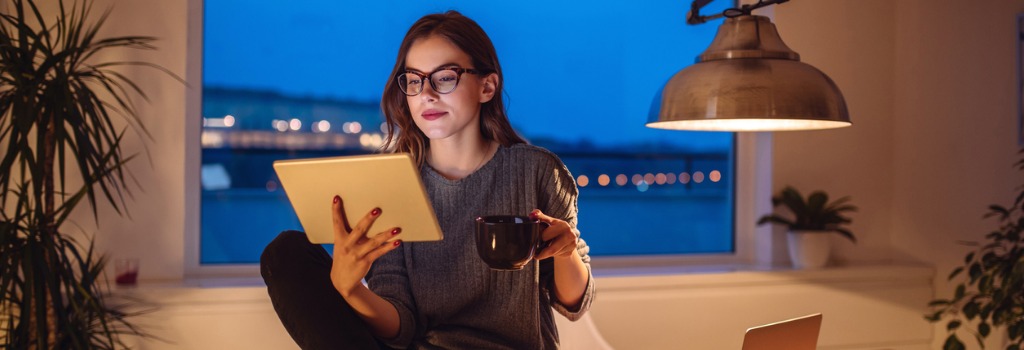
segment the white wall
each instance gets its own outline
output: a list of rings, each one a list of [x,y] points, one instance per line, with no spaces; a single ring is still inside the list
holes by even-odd
[[[838,255],[847,262],[874,262],[892,260],[916,260],[934,264],[940,276],[961,258],[965,250],[954,242],[960,239],[979,239],[993,224],[979,219],[988,203],[1007,203],[1020,175],[1011,169],[1017,147],[1018,109],[1015,14],[1024,12],[1024,3],[1016,0],[987,0],[984,5],[961,1],[885,0],[804,0],[775,6],[776,23],[784,40],[809,63],[829,74],[844,92],[855,125],[850,128],[827,131],[777,133],[774,139],[774,188],[791,184],[803,189],[825,189],[836,195],[852,195],[862,211],[856,215],[853,228],[861,242],[855,246],[838,239]],[[120,219],[104,207],[97,240],[101,248],[113,256],[130,255],[141,257],[143,279],[177,280],[185,276],[186,184],[195,174],[186,174],[186,119],[199,117],[186,114],[184,101],[189,88],[156,73],[138,68],[130,72],[150,95],[152,103],[139,102],[140,110],[153,136],[147,155],[129,166],[145,189],[136,193],[130,204],[131,219]],[[133,54],[124,58],[155,62],[185,77],[189,9],[186,1],[105,1],[97,1],[97,8],[116,5],[105,32],[159,36],[159,51]],[[642,324],[651,320],[615,317],[631,314],[628,294],[613,303],[595,305],[599,326],[613,332],[622,324]],[[92,218],[83,211],[75,220],[87,227]],[[942,279],[934,283],[939,295],[949,294]],[[138,138],[130,138],[127,148],[142,151]],[[668,307],[686,309],[690,301],[678,300]]]
[[[169,76],[152,69],[137,67],[123,70],[147,93],[151,101],[136,99],[138,113],[152,137],[151,141],[130,132],[126,138],[124,148],[128,154],[138,153],[139,157],[129,163],[128,167],[142,187],[133,186],[133,198],[128,199],[128,216],[121,218],[106,205],[100,206],[99,228],[94,227],[92,213],[84,206],[70,219],[83,227],[85,232],[96,237],[97,246],[112,257],[131,256],[140,258],[141,275],[148,279],[182,279],[184,272],[185,203],[184,199],[186,175],[185,170],[185,95],[188,87]],[[185,77],[187,1],[96,1],[94,5],[95,16],[112,5],[113,11],[100,36],[135,35],[155,36],[157,51],[112,51],[98,59],[151,62],[164,67],[180,77]]]
[[[841,254],[852,260],[894,259],[924,261],[937,267],[936,296],[950,296],[953,289],[942,279],[968,252],[957,240],[979,240],[996,225],[980,218],[990,203],[1010,204],[1022,175],[1011,167],[1017,159],[1019,114],[1017,14],[1024,12],[1024,1],[1008,0],[977,2],[901,0],[829,1],[795,1],[776,7],[777,22],[784,39],[809,62],[826,72],[837,82],[846,97],[855,126],[846,130],[775,135],[775,188],[791,183],[804,187],[826,188],[838,194],[851,194],[862,210],[855,218],[853,228],[862,240],[860,245],[842,247]],[[935,325],[937,348],[945,333],[941,325]]]
[[[821,70],[833,79],[844,95],[853,123],[852,127],[830,130],[774,133],[773,181],[776,194],[785,185],[793,185],[806,194],[813,190],[825,190],[834,198],[849,195],[861,210],[853,216],[852,230],[859,240],[855,245],[837,236],[833,238],[838,260],[873,261],[890,259],[890,213],[892,205],[892,189],[893,107],[894,38],[895,18],[893,2],[885,0],[831,1],[794,1],[774,7],[776,23],[781,36],[788,46],[801,55],[801,60]]]

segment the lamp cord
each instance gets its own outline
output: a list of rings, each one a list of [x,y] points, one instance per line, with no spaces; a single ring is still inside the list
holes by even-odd
[[[699,10],[714,0],[694,0],[691,4],[690,10],[687,15],[687,24],[693,25],[705,23],[705,22],[723,17],[730,18],[748,15],[751,15],[752,11],[764,7],[788,2],[790,0],[759,0],[754,4],[745,4],[737,8],[728,8],[721,13],[707,16],[700,15]]]

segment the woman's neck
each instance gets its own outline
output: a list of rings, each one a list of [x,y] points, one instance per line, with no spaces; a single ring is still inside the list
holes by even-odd
[[[465,177],[473,173],[483,166],[495,153],[497,149],[497,142],[486,140],[481,137],[472,140],[466,140],[459,142],[452,140],[431,140],[426,162],[437,172],[449,180],[457,180]]]

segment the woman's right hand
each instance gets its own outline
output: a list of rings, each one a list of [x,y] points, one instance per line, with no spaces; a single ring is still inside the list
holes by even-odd
[[[401,229],[396,227],[376,234],[368,239],[366,234],[375,221],[382,213],[381,208],[375,208],[358,222],[355,227],[351,227],[345,213],[343,202],[339,196],[335,196],[332,204],[334,237],[333,260],[331,271],[331,279],[334,286],[341,295],[346,298],[355,290],[363,286],[361,281],[366,275],[373,262],[381,256],[396,248],[401,244],[400,239],[390,242],[386,241],[400,234]]]

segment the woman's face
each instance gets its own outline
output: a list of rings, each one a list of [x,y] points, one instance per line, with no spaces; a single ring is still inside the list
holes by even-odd
[[[479,116],[481,104],[490,100],[493,95],[493,85],[480,75],[469,73],[462,73],[454,90],[445,94],[440,94],[424,79],[421,92],[414,96],[406,96],[412,118],[419,129],[432,141],[454,138],[461,139],[476,137],[470,133],[479,133]],[[471,58],[459,48],[440,36],[430,36],[414,42],[408,51],[405,60],[406,71],[416,72],[427,76],[441,69],[453,67],[467,69],[474,69]]]

